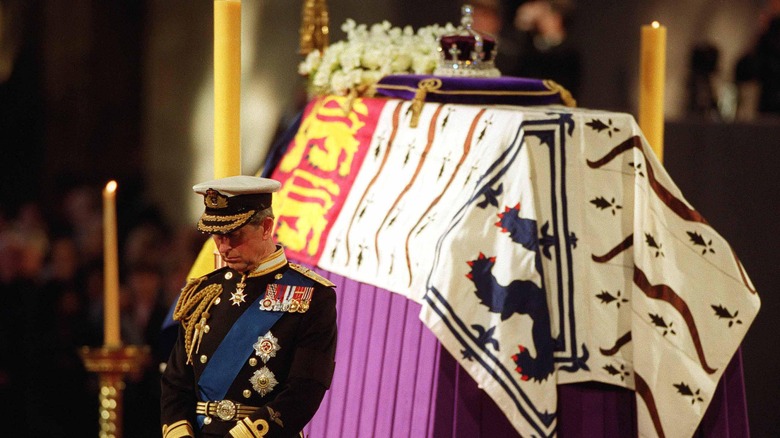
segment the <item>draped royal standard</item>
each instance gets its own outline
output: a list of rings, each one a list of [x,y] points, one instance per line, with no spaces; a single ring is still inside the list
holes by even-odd
[[[337,217],[357,172],[368,151],[369,144],[384,102],[376,99],[369,100],[357,99],[352,101],[342,97],[329,96],[313,100],[306,108],[298,133],[291,142],[286,153],[273,173],[272,178],[281,182],[282,186],[278,195],[274,197],[274,210],[278,217],[276,233],[278,239],[295,259],[315,266],[320,257],[333,220]]]
[[[327,236],[320,236],[317,263],[321,268],[407,296],[423,305],[421,318],[439,340],[495,401],[522,436],[553,436],[556,432],[556,384],[594,380],[636,390],[639,433],[644,436],[691,436],[707,407],[722,374],[761,305],[754,289],[731,247],[686,201],[648,147],[633,119],[626,114],[554,107],[498,107],[428,103],[423,106],[417,127],[410,128],[411,102],[363,99],[363,104],[380,112],[370,138],[359,141],[368,146],[329,209]],[[288,155],[299,157],[302,152],[291,150]],[[311,135],[302,127],[298,135]]]

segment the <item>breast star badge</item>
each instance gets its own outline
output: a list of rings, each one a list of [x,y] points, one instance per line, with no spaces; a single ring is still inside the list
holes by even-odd
[[[258,337],[257,342],[253,346],[256,355],[260,357],[264,364],[268,362],[269,359],[276,356],[276,352],[280,350],[280,346],[276,337],[275,338],[269,330],[264,336]]]
[[[262,396],[264,396],[272,391],[278,382],[275,378],[274,373],[266,367],[264,367],[259,370],[256,370],[253,375],[249,380],[255,390]]]

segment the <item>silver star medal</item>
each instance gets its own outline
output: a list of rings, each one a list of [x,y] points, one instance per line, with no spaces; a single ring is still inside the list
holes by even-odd
[[[269,330],[264,336],[258,337],[258,341],[253,346],[256,356],[260,357],[264,364],[268,362],[269,359],[276,356],[276,352],[280,350],[280,346],[276,337],[275,338]]]
[[[255,390],[262,396],[264,396],[272,391],[278,383],[273,372],[272,372],[265,366],[262,368],[255,371],[253,375],[249,380]]]
[[[230,302],[231,300],[232,305],[240,306],[241,304],[245,302],[246,294],[244,293],[244,289],[246,285],[244,282],[244,276],[241,280],[236,287],[236,291],[231,293]]]

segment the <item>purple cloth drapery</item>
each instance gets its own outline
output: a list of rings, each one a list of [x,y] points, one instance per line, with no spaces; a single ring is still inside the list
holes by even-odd
[[[458,437],[489,438],[518,436],[516,431],[488,395],[483,392],[419,319],[420,305],[397,294],[318,269],[337,285],[339,339],[333,383],[318,412],[304,432],[314,438],[337,437]],[[636,436],[635,399],[633,392],[625,389],[596,383],[558,385],[558,436],[619,437]],[[724,374],[713,400],[696,433],[696,437],[748,437],[749,433],[743,380],[741,354],[736,354]]]

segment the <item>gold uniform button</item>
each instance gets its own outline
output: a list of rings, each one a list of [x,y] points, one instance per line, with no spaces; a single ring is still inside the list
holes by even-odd
[[[226,272],[225,275],[225,279],[229,280],[233,277],[233,273],[231,272]]]
[[[211,424],[212,420],[212,418],[210,417],[205,417],[203,421],[204,424],[207,425]]]
[[[216,305],[220,304],[221,300],[220,296],[219,298],[218,296],[214,302],[215,306]]]
[[[246,398],[250,398],[252,394],[252,393],[249,389],[245,389],[243,392],[243,396]]]
[[[204,327],[204,333],[209,333],[210,329],[210,327],[211,326],[207,325],[205,326]]]
[[[257,359],[253,357],[249,359],[249,365],[254,367],[255,366],[257,365]]]
[[[200,358],[200,362],[205,364],[206,363],[208,359],[206,355],[201,355]]]
[[[284,274],[278,273],[275,275],[275,279],[278,280],[282,278]]]

